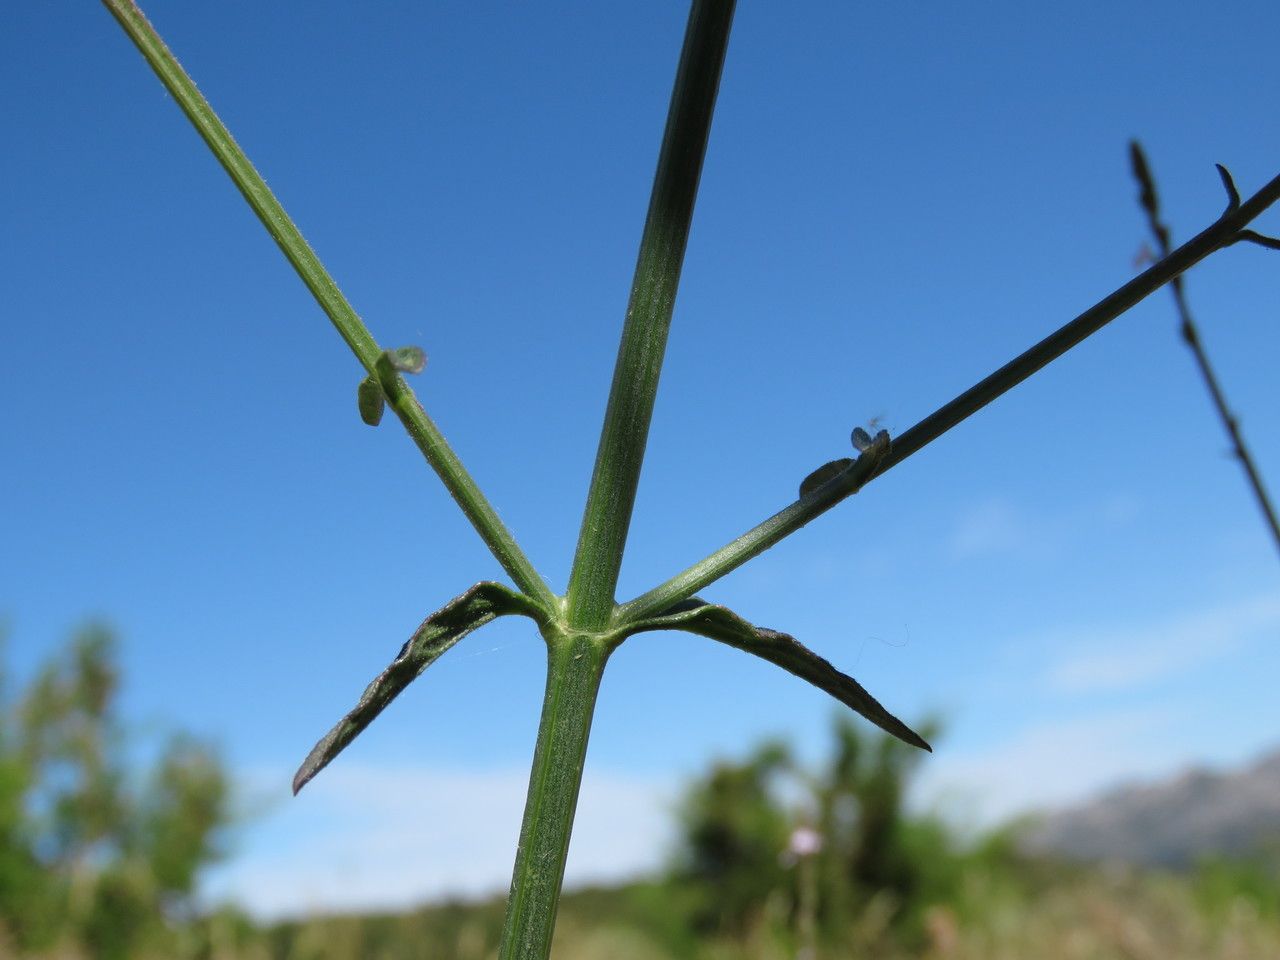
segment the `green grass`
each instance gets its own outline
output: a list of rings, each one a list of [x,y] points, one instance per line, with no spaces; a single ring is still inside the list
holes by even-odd
[[[1014,868],[976,866],[967,871],[955,899],[932,905],[924,912],[921,935],[906,942],[889,922],[892,904],[873,898],[838,939],[819,948],[817,960],[864,956],[885,960],[1274,960],[1280,956],[1279,888],[1273,886],[1262,895],[1248,884],[1224,894],[1220,882],[1211,906],[1205,902],[1205,875],[1184,875],[1123,869],[1081,868],[1042,862]],[[213,918],[207,927],[215,933],[198,956],[216,960],[486,960],[497,956],[504,906],[502,897],[480,902],[449,902],[403,913],[318,917],[253,931],[230,915]],[[680,921],[683,909],[678,892],[663,884],[649,882],[565,893],[552,953],[559,960],[791,960],[798,956],[784,903],[771,902],[742,937],[698,939]]]

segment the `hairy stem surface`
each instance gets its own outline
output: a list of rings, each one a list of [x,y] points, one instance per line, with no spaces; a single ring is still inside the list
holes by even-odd
[[[554,634],[548,631],[548,673],[545,697],[499,956],[501,960],[541,960],[549,956],[570,838],[580,786],[595,702],[609,648],[596,636],[585,634]]]
[[[1062,327],[893,439],[888,452],[864,483],[876,479],[1097,332],[1146,297],[1215,252],[1242,240],[1246,225],[1280,199],[1280,176],[1272,179],[1243,204],[1232,203],[1227,212],[1205,230]],[[859,489],[861,484],[841,491],[828,489],[797,501],[657,587],[619,607],[614,619],[626,623],[660,613],[690,596],[785,538]]]
[[[345,296],[234,138],[133,0],[102,0],[189,119],[364,368],[374,374],[383,351]],[[549,611],[556,605],[551,591],[431,419],[403,384],[390,400],[415,442],[500,564],[519,588]]]
[[[636,493],[704,156],[735,5],[734,0],[694,0],[675,82],[604,423],[568,589],[568,617],[573,625],[586,629],[602,630],[612,614],[615,590]]]
[[[138,48],[242,194],[340,334],[364,367],[371,373],[381,351],[374,339],[303,236],[215,112],[133,0],[103,0],[105,5]]]

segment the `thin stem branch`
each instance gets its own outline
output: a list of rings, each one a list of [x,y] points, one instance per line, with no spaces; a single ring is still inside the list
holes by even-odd
[[[373,337],[317,256],[215,112],[133,0],[102,0],[120,24],[189,119],[362,365],[372,373],[381,350]]]
[[[1236,416],[1231,412],[1214,371],[1202,346],[1198,331],[1187,314],[1181,333],[1194,355],[1201,374],[1225,430],[1232,444],[1234,454],[1239,461],[1276,547],[1280,551],[1280,523],[1260,472],[1246,444]]]
[[[875,475],[874,471],[883,455],[860,457],[851,468],[835,481],[827,483],[793,503],[715,552],[652,590],[621,606],[615,612],[614,623],[620,627],[668,611],[675,603],[688,598],[777,543],[856,492]]]
[[[553,592],[523,552],[516,540],[442,435],[403,378],[383,355],[376,367],[377,377],[389,404],[464,514],[517,586],[529,597],[539,603],[545,613],[552,616],[559,606]]]
[[[549,955],[596,697],[609,650],[593,634],[549,635],[547,685],[498,960],[541,960]]]
[[[734,0],[694,0],[676,77],[608,403],[567,594],[568,622],[585,629],[603,629],[613,611],[615,590],[636,493],[722,67],[735,5]]]
[[[121,25],[209,147],[366,371],[375,373],[382,352],[379,345],[258,172],[133,0],[102,0]],[[554,609],[554,596],[439,431],[403,383],[393,404],[413,439],[496,558],[520,589],[550,610]]]
[[[1219,249],[1239,241],[1244,227],[1280,198],[1280,176],[1275,177],[1242,205],[1234,199],[1224,214],[1208,228],[1064,326],[928,416],[892,441],[889,451],[866,482],[879,477],[1071,349],[1156,290]],[[614,620],[620,623],[658,614],[695,593],[788,536],[860,488],[820,491],[797,501],[656,588],[618,607]]]
[[[1280,176],[1276,176],[1245,203],[1230,208],[1210,226],[1091,308],[896,438],[879,472],[883,474],[1096,332],[1156,290],[1218,250],[1236,242],[1238,234],[1245,226],[1280,199]]]
[[[1280,524],[1260,472],[1246,444],[1237,419],[1229,407],[1217,376],[1210,362],[1187,302],[1182,277],[1178,276],[1170,284],[1180,322],[1180,335],[1192,353],[1215,408],[1241,465],[1276,546],[1280,551]],[[1135,139],[1130,146],[1133,170],[1141,188],[1140,202],[1147,214],[1150,229],[1163,257],[1169,255],[1170,231],[1160,218],[1158,192],[1147,160],[1140,144]]]

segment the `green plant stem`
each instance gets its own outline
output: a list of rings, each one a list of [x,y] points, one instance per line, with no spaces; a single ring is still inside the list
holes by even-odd
[[[1080,315],[892,440],[889,451],[866,482],[870,482],[911,456],[1093,334],[1146,297],[1216,251],[1239,241],[1243,228],[1280,198],[1280,175],[1242,204],[1234,204],[1208,228]],[[660,613],[687,598],[775,544],[860,489],[860,485],[851,489],[821,490],[806,498],[802,498],[659,586],[617,608],[614,619],[616,623],[630,622]]]
[[[1043,340],[945,405],[893,440],[890,450],[876,475],[881,475],[916,452],[1098,331],[1142,300],[1213,253],[1238,241],[1240,232],[1253,220],[1280,199],[1280,176],[1276,176],[1243,204],[1234,204],[1217,220],[1186,243]]]
[[[539,604],[546,615],[553,616],[558,609],[559,601],[520,548],[517,542],[428,415],[404,380],[384,356],[377,362],[376,373],[388,403],[426,459],[435,469],[443,484],[503,567],[526,595]]]
[[[220,119],[133,0],[103,0],[104,4],[121,25],[209,147],[362,365],[372,373],[381,350],[369,331],[314,252]]]
[[[870,479],[873,462],[859,459],[844,484],[828,483],[785,508],[740,536],[724,547],[678,574],[658,587],[616,609],[614,621],[617,626],[633,623],[664,612],[677,602],[692,596],[704,587],[766,550],[854,493]]]
[[[582,633],[557,633],[548,628],[548,673],[543,708],[500,950],[499,960],[545,960],[549,955],[595,702],[609,648],[597,635]]]
[[[102,0],[121,25],[209,147],[363,367],[376,374],[381,348],[300,232],[220,119],[133,0]],[[406,385],[393,405],[422,452],[496,558],[519,588],[549,611],[555,609],[555,597],[440,432],[415,399],[411,403],[402,394],[412,394]]]
[[[637,488],[705,151],[735,5],[734,0],[693,0],[674,87],[600,441],[567,593],[567,615],[571,624],[584,629],[602,630],[613,612],[615,590]]]

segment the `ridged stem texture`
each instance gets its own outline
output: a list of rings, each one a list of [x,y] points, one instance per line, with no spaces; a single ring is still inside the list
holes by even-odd
[[[548,634],[548,668],[546,690],[500,948],[499,960],[542,960],[549,957],[573,822],[579,793],[595,702],[609,647],[592,634]]]
[[[640,473],[698,186],[735,5],[734,0],[695,0],[692,6],[671,101],[599,446],[567,593],[569,622],[580,629],[604,629],[613,612],[615,591]]]
[[[187,116],[366,371],[376,375],[382,349],[271,190],[191,79],[133,0],[103,0],[105,4]],[[413,439],[487,546],[516,584],[548,611],[554,609],[554,595],[424,409],[397,376],[398,389],[388,398]]]

